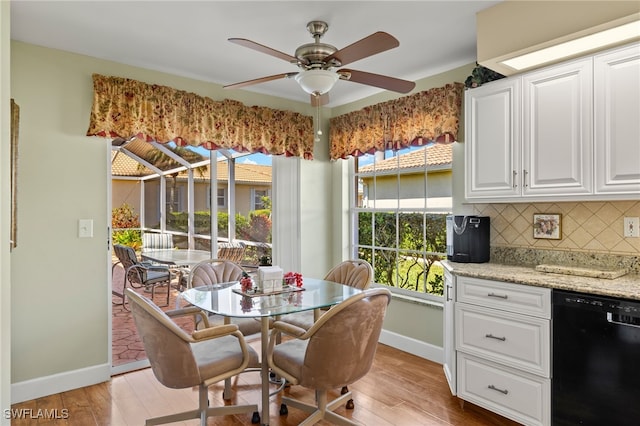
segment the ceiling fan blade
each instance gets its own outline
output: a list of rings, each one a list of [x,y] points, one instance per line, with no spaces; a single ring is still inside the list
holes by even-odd
[[[401,93],[407,93],[415,88],[415,82],[377,74],[354,70],[346,69],[337,70],[341,79],[377,87],[384,89]]]
[[[313,107],[321,106],[325,105],[329,103],[329,95],[330,94],[326,93],[321,95],[317,95],[311,94],[310,97],[310,102]]]
[[[225,89],[235,89],[243,87],[252,85],[280,79],[285,78],[290,78],[298,74],[298,72],[290,72],[288,73],[283,73],[259,78],[245,81],[224,86],[222,87]]]
[[[229,38],[228,41],[269,55],[277,58],[282,59],[288,62],[297,63],[298,59],[295,57],[277,50],[271,48],[244,38]]]
[[[335,59],[339,61],[341,66],[351,63],[356,61],[385,51],[399,46],[399,42],[396,38],[385,32],[377,32],[348,46],[343,48],[328,56],[324,61],[328,63],[331,59]]]

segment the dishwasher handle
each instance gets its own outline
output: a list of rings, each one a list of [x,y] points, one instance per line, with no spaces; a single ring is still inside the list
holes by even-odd
[[[635,316],[621,314],[609,312],[607,312],[606,315],[608,322],[613,324],[632,327],[640,328],[640,318]]]

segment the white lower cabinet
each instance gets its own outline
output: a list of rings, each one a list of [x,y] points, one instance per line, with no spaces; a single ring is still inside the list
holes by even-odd
[[[549,425],[551,400],[551,289],[466,277],[458,275],[455,279],[454,328],[456,369],[455,373],[457,396],[526,425]]]
[[[458,376],[458,397],[488,409],[525,425],[550,425],[550,379],[527,373],[460,352],[458,356],[457,372]]]

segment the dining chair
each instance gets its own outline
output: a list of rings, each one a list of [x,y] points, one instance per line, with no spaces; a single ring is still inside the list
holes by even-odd
[[[348,260],[341,262],[335,266],[325,275],[324,280],[331,281],[363,290],[369,288],[373,281],[374,272],[372,266],[366,261],[359,258],[354,260]],[[301,328],[307,329],[311,327],[315,321],[316,314],[312,311],[305,311],[283,316],[281,320]]]
[[[323,419],[335,424],[352,425],[358,424],[332,411],[352,396],[350,390],[328,403],[328,391],[335,388],[352,384],[367,374],[372,366],[387,307],[391,299],[390,290],[383,288],[374,288],[358,293],[328,310],[307,330],[282,321],[275,321],[272,326],[268,349],[268,365],[275,373],[290,383],[315,390],[316,404],[312,405],[283,395],[280,414],[288,413],[287,405],[312,413],[301,425],[312,425]],[[283,333],[292,337],[278,344]]]
[[[189,276],[189,288],[201,286],[240,281],[245,274],[244,269],[236,263],[223,259],[211,259],[200,262],[192,267]],[[209,323],[213,325],[228,324],[233,324],[237,325],[240,331],[246,336],[257,334],[261,332],[261,323],[254,318],[232,318],[216,314],[209,314],[208,319]]]
[[[324,280],[336,282],[359,289],[364,290],[369,288],[373,281],[374,272],[372,267],[366,260],[358,259],[344,261],[333,267],[326,275]],[[305,311],[287,315],[282,317],[280,320],[304,329],[308,329],[313,325],[317,318],[317,314],[313,311]],[[350,398],[345,405],[347,409],[354,409],[354,401]],[[345,385],[341,390],[342,395],[349,392],[348,387]]]
[[[189,388],[197,386],[199,390],[199,409],[185,412],[147,419],[145,425],[155,425],[199,418],[201,426],[206,426],[208,417],[234,414],[253,413],[251,423],[260,423],[257,404],[237,405],[228,405],[209,408],[208,387],[223,380],[227,382],[231,378],[258,364],[258,355],[245,341],[243,336],[235,325],[227,325],[207,327],[189,334],[177,325],[171,318],[201,313],[199,308],[191,307],[164,312],[148,298],[127,288],[126,293],[130,301],[131,309],[136,327],[141,338],[154,375],[158,381],[168,388],[179,389]],[[226,395],[225,399],[230,399],[232,395]]]
[[[166,304],[161,306],[169,306],[171,287],[170,283],[173,278],[173,275],[167,266],[154,264],[147,262],[140,262],[133,248],[115,243],[114,248],[115,254],[124,269],[123,280],[122,293],[112,289],[112,294],[121,297],[123,308],[127,310],[126,305],[127,283],[133,288],[144,288],[150,290],[152,299],[155,297],[155,293],[156,287],[162,286],[166,286],[167,291],[166,298]]]

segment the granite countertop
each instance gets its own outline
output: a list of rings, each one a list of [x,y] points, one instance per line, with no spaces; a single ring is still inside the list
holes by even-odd
[[[580,276],[538,271],[535,266],[522,266],[494,263],[460,263],[448,261],[442,261],[443,266],[451,272],[459,276],[464,276],[485,279],[503,281],[534,286],[566,290],[599,295],[637,300],[640,300],[640,274],[636,273],[627,274],[614,279]]]

